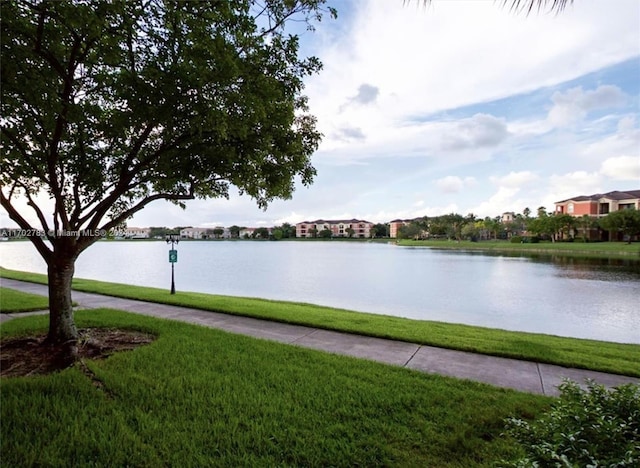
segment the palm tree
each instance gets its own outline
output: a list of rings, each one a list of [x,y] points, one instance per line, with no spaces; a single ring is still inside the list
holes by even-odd
[[[578,228],[582,231],[582,235],[585,241],[590,241],[591,229],[597,226],[597,219],[593,218],[587,214],[586,214],[581,217],[576,218],[576,224]]]
[[[567,5],[573,3],[573,0],[500,0],[502,6],[510,5],[509,7],[510,11],[517,13],[524,13],[528,15],[535,10],[538,12],[544,11],[560,13],[564,10]],[[425,5],[430,4],[433,0],[422,0]],[[410,3],[410,0],[405,0],[405,4]]]

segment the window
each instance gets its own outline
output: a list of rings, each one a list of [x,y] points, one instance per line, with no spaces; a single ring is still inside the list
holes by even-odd
[[[568,206],[568,213],[570,214],[574,213],[574,205],[573,203],[569,203]]]

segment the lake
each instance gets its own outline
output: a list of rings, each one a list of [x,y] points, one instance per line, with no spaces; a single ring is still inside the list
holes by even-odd
[[[353,310],[404,317],[610,341],[640,343],[640,262],[633,260],[601,260],[554,257],[509,256],[415,248],[368,242],[326,242],[189,241],[178,244],[178,261],[175,265],[176,290],[263,298],[312,303]],[[159,241],[100,241],[81,255],[76,264],[76,277],[169,289],[171,272],[167,243]],[[0,265],[12,269],[45,273],[46,267],[30,242],[0,242]]]

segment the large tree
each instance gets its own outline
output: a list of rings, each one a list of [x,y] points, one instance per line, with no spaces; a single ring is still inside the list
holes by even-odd
[[[254,198],[263,209],[274,198],[290,198],[296,180],[309,185],[316,173],[309,160],[321,139],[303,93],[303,78],[318,71],[321,65],[315,57],[298,57],[298,37],[284,31],[289,20],[317,21],[322,17],[324,0],[208,1],[138,0],[118,1],[79,1],[8,0],[1,3],[1,139],[3,160],[0,193],[1,205],[21,228],[43,233],[29,237],[48,266],[50,318],[48,343],[72,343],[78,338],[72,312],[71,285],[76,258],[106,231],[118,226],[154,200],[167,200],[179,204],[194,198],[227,197],[231,186]],[[18,200],[25,198],[36,225]]]
[[[633,236],[640,235],[640,211],[633,209],[624,209],[612,212],[599,220],[600,226],[604,229],[613,233],[622,233],[629,244],[631,243]]]

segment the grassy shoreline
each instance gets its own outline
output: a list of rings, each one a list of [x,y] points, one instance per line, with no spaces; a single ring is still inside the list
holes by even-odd
[[[75,290],[146,301],[200,309],[345,332],[492,355],[640,377],[640,345],[616,343],[521,332],[517,332],[441,322],[413,320],[389,316],[356,312],[308,304],[187,292],[170,295],[167,290],[75,278],[73,284]],[[46,275],[8,270],[0,267],[0,277],[46,284]]]
[[[610,259],[624,259],[640,262],[640,243],[627,244],[622,242],[576,243],[559,242],[553,243],[550,242],[514,244],[504,241],[482,241],[478,242],[466,241],[428,240],[396,240],[397,245],[407,247],[427,247],[444,250],[451,250],[474,251],[501,254],[511,254],[576,257]]]

